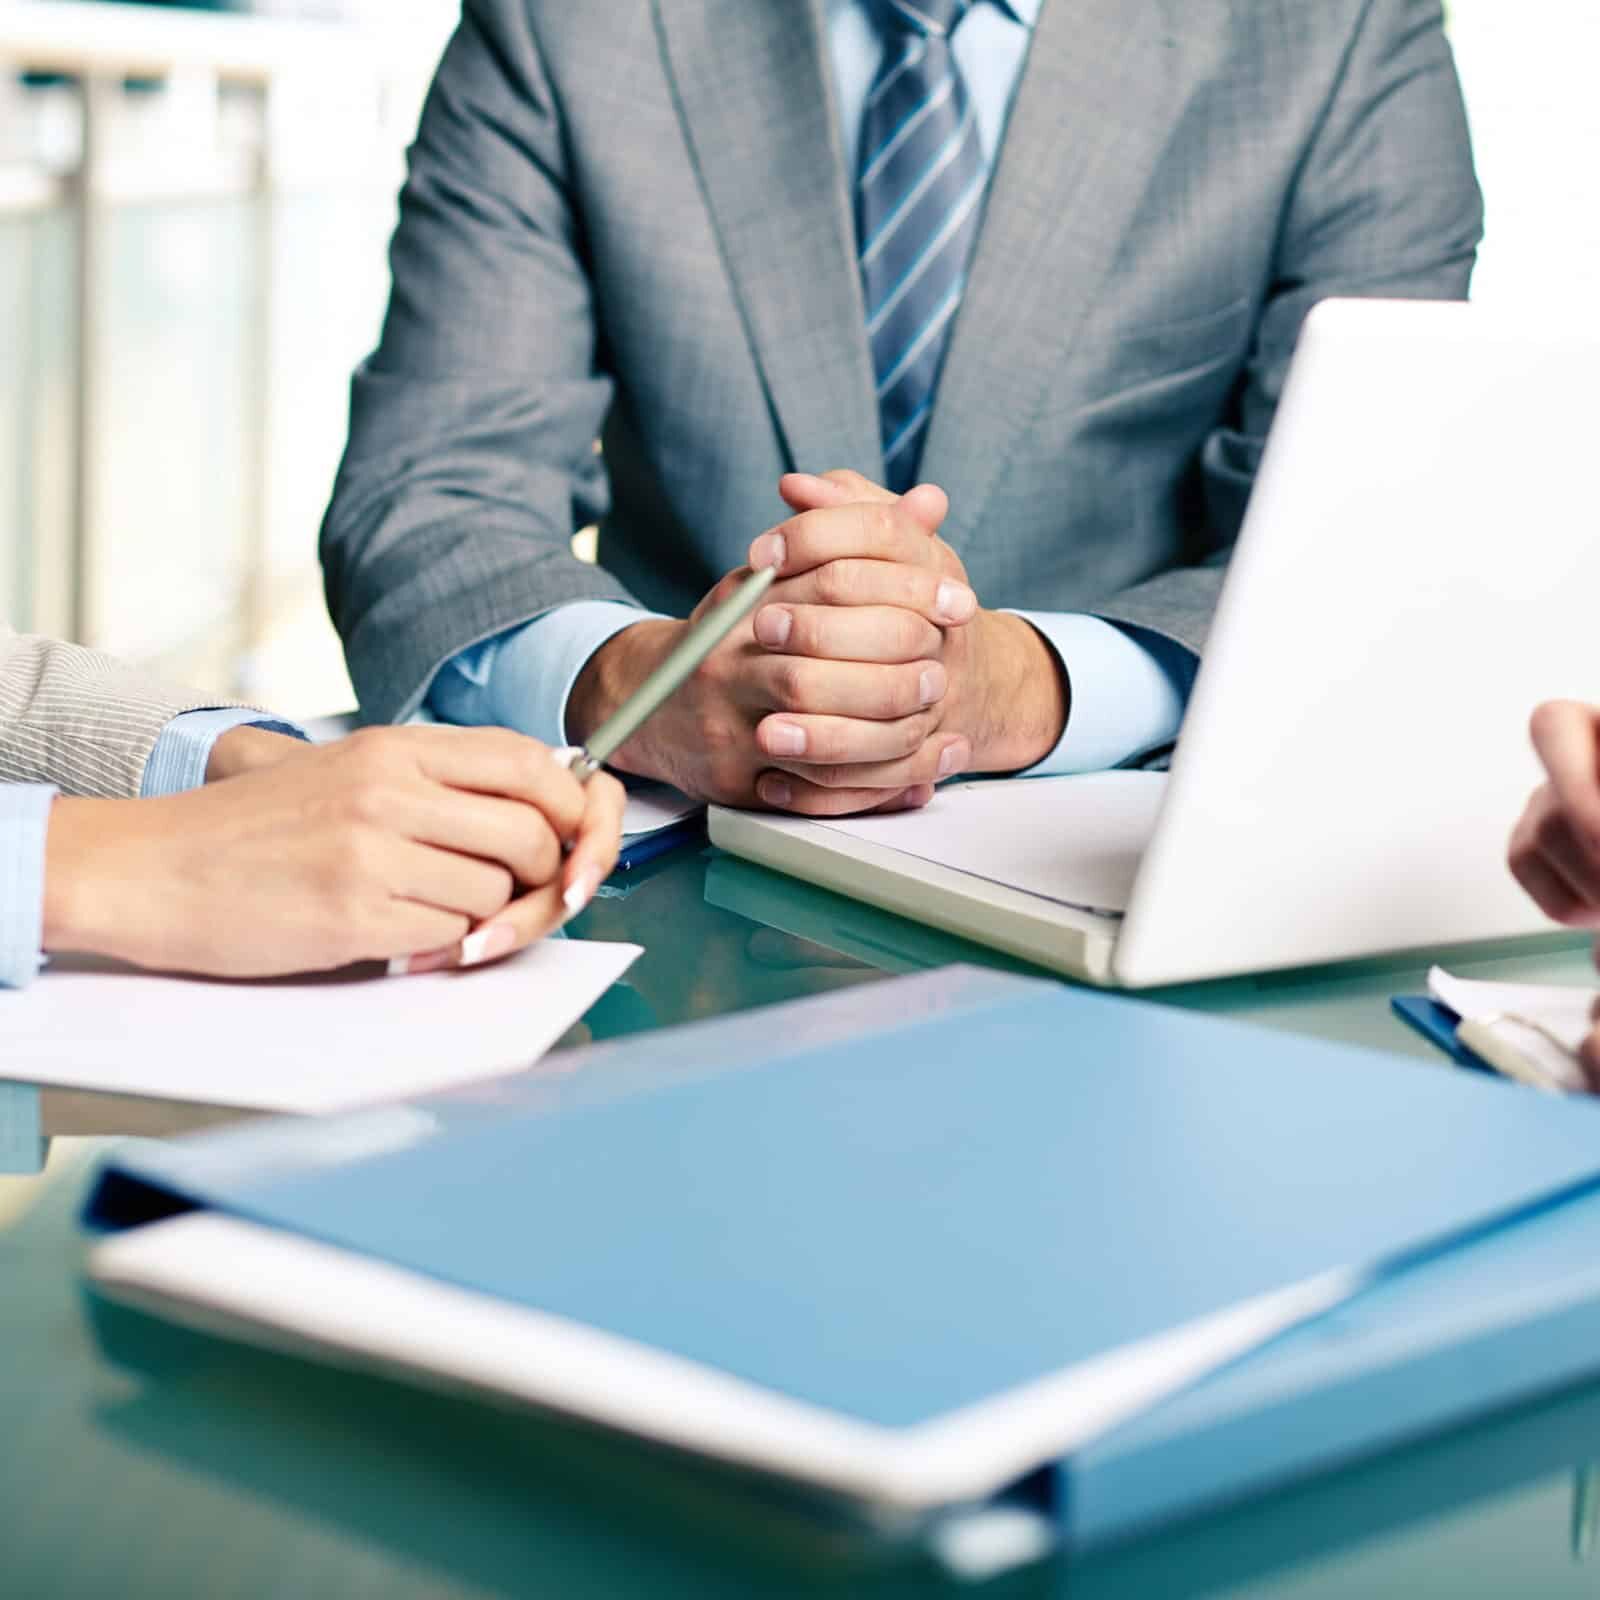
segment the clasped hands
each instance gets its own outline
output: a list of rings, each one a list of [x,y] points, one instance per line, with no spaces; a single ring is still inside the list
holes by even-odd
[[[777,567],[779,577],[764,604],[707,659],[692,681],[616,755],[615,766],[666,781],[704,800],[823,816],[925,806],[937,782],[959,773],[1019,771],[1041,760],[1059,740],[1068,712],[1066,678],[1049,644],[1022,618],[981,608],[959,557],[937,533],[949,508],[945,494],[927,484],[898,497],[854,473],[788,474],[779,485],[793,516],[753,541],[749,568]],[[689,624],[652,620],[627,628],[596,653],[580,675],[568,705],[568,734],[585,739],[670,650]],[[745,568],[722,579],[696,610],[697,618],[745,577]]]

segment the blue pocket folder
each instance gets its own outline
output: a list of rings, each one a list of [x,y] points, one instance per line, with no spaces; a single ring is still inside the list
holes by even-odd
[[[1483,1071],[1492,1070],[1473,1052],[1460,1042],[1457,1032],[1460,1020],[1454,1013],[1427,995],[1397,996],[1391,1000],[1391,1008],[1396,1015],[1461,1066]]]
[[[1529,1095],[1499,1081],[1034,980],[957,967],[555,1058],[532,1072],[430,1100],[319,1121],[260,1125],[122,1152],[101,1176],[89,1216],[102,1229],[152,1222],[98,1248],[92,1270],[106,1293],[207,1325],[301,1340],[339,1360],[369,1360],[556,1409],[792,1480],[886,1518],[933,1516],[1049,1469],[1062,1538],[1083,1544],[1278,1480],[1600,1366],[1591,1302],[1600,1274],[1573,1273],[1572,1226],[1592,1227],[1600,1168],[1600,1104]]]

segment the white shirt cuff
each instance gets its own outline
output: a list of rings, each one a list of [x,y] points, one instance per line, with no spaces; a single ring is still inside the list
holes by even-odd
[[[205,783],[207,767],[214,744],[225,733],[246,724],[304,740],[308,736],[298,726],[243,708],[221,708],[186,712],[170,720],[151,751],[141,783],[141,798],[161,797],[199,788]]]
[[[41,964],[46,842],[50,812],[57,790],[50,785],[0,785],[0,987],[23,987],[37,975]]]
[[[428,691],[427,706],[440,720],[458,725],[507,727],[556,748],[566,746],[566,707],[576,680],[592,656],[615,635],[633,624],[661,616],[620,602],[580,601],[569,603],[459,653],[440,669]]]
[[[1178,735],[1198,661],[1189,651],[1159,636],[1136,632],[1086,614],[1015,611],[1041,634],[1063,663],[1072,690],[1068,722],[1059,744],[1026,776],[1061,775],[1110,770],[1170,745]]]

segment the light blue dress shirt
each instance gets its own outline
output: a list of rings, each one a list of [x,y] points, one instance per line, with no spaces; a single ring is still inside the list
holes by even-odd
[[[1196,657],[1173,642],[1085,614],[1019,611],[1066,663],[1071,689],[1070,718],[1062,740],[1029,775],[1098,771],[1134,762],[1176,739],[1197,665]],[[507,726],[555,746],[566,745],[565,710],[576,679],[592,655],[618,632],[652,614],[620,603],[580,601],[564,605],[459,654],[441,669],[428,693],[428,709],[446,722]],[[986,158],[993,165],[1042,0],[979,0],[955,34],[953,49],[969,88]],[[854,165],[864,104],[887,47],[868,0],[829,0],[827,26],[846,158]]]
[[[21,987],[37,975],[41,962],[46,837],[50,807],[58,791],[44,784],[0,784],[0,987]],[[169,722],[154,746],[142,779],[141,796],[147,798],[178,793],[203,785],[212,747],[224,732],[247,724],[303,738],[303,731],[292,725],[243,709],[216,709],[187,712]]]

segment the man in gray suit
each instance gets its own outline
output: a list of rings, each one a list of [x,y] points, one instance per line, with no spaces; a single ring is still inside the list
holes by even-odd
[[[555,742],[583,738],[674,644],[688,614],[748,563],[780,566],[771,599],[617,761],[716,800],[818,813],[920,804],[953,771],[1082,771],[1142,758],[1172,742],[1302,317],[1325,296],[1463,297],[1482,230],[1468,135],[1438,0],[609,0],[466,0],[411,153],[382,342],[354,379],[350,441],[322,537],[328,594],[366,716],[504,723]],[[573,558],[573,530],[599,522],[599,566]],[[778,481],[793,515],[769,532]]]

